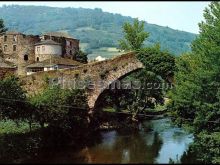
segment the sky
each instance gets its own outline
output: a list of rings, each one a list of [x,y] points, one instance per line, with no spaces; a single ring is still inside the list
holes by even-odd
[[[159,1],[155,2],[151,1],[147,2],[147,1],[105,1],[99,2],[101,1],[60,1],[46,1],[42,2],[30,1],[22,1],[24,2],[14,1],[1,1],[0,6],[5,5],[13,4],[24,5],[30,5],[58,7],[71,7],[78,8],[78,7],[95,9],[93,8],[100,8],[104,11],[113,13],[117,13],[126,16],[130,16],[134,18],[139,18],[139,20],[143,20],[149,23],[155,24],[163,26],[167,26],[171,28],[194,33],[199,33],[198,23],[203,20],[203,11],[208,5],[211,1],[193,1],[189,2],[185,1],[169,1],[165,2]]]

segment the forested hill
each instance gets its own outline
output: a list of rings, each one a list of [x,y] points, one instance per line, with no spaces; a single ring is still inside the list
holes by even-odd
[[[11,30],[16,30],[28,34],[40,34],[44,32],[51,31],[64,31],[69,33],[76,38],[80,40],[85,51],[92,53],[95,49],[99,49],[105,47],[117,47],[118,41],[122,36],[122,26],[124,22],[133,22],[133,18],[125,16],[119,14],[115,14],[104,12],[100,9],[68,8],[58,8],[42,6],[26,6],[10,5],[0,7],[0,18],[3,18],[7,27]],[[190,45],[191,41],[195,39],[195,34],[182,31],[176,30],[166,27],[150,24],[146,22],[145,25],[146,31],[150,32],[150,36],[146,44],[151,44],[155,43],[160,42],[162,47],[163,48],[167,49],[177,55],[190,50]]]

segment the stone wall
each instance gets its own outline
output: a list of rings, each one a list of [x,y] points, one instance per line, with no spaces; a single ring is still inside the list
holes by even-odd
[[[96,62],[85,64],[75,67],[59,70],[50,71],[46,72],[39,72],[30,76],[26,76],[22,78],[23,83],[23,87],[27,90],[30,95],[32,95],[41,91],[47,86],[47,81],[48,79],[52,80],[53,79],[55,83],[58,82],[64,88],[69,88],[75,86],[79,81],[78,88],[79,86],[83,87],[85,81],[89,81],[94,84],[94,88],[90,89],[86,88],[88,96],[88,104],[90,108],[94,107],[98,98],[103,91],[105,89],[114,81],[127,74],[133,71],[138,69],[143,68],[142,63],[138,61],[134,53],[127,53],[108,60]],[[100,82],[104,83],[102,88],[96,84]]]
[[[0,80],[1,80],[8,76],[13,75],[15,74],[16,70],[16,68],[0,68]]]
[[[33,44],[34,44],[39,41],[39,36],[27,35],[26,35],[19,33],[6,33],[6,34],[0,37],[0,49],[3,50],[4,58],[7,62],[8,61],[15,63],[17,65],[19,61],[18,62],[19,54],[25,50],[25,53],[30,55],[29,59],[31,60],[31,55],[32,57],[34,53],[33,50]],[[7,38],[7,40],[5,42],[4,39],[5,35]],[[7,46],[7,50],[4,49],[5,46]],[[14,48],[15,47],[17,48]]]
[[[54,40],[56,42],[61,44],[62,48],[62,56],[65,58],[71,59],[75,59],[74,54],[77,52],[75,51],[79,51],[79,40],[71,38],[60,37],[56,36],[52,36],[52,37],[48,35],[44,35],[44,38],[45,40],[50,39]],[[71,42],[72,43],[68,45],[67,42]]]
[[[28,35],[26,36],[25,36],[23,40],[21,40],[20,44],[22,48],[18,53],[18,58],[17,62],[18,66],[18,72],[17,70],[18,75],[24,75],[22,76],[26,75],[26,66],[35,62],[35,55],[34,48],[34,44],[40,41],[39,36]],[[25,58],[26,55],[28,59]]]

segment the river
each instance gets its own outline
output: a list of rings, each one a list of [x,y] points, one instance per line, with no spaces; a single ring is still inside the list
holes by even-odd
[[[170,158],[175,161],[179,160],[183,154],[188,148],[190,143],[193,142],[193,135],[171,124],[170,118],[162,118],[164,119],[149,120],[144,122],[140,125],[141,131],[131,133],[131,132],[111,130],[112,131],[101,131],[95,135],[90,137],[90,139],[86,145],[77,151],[73,148],[63,148],[59,150],[53,151],[45,151],[41,156],[36,159],[31,161],[42,163],[169,163]]]

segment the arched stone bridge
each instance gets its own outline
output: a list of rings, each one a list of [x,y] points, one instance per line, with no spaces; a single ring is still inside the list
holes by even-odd
[[[91,83],[89,89],[87,87],[88,105],[90,109],[93,109],[95,105],[98,98],[103,91],[105,89],[113,82],[126,75],[138,69],[143,68],[143,64],[138,60],[133,52],[130,52],[105,61],[93,62],[75,67],[66,69],[56,70],[44,72],[40,72],[21,78],[23,86],[28,92],[31,95],[39,92],[47,85],[48,81],[52,79],[56,83],[58,82],[62,87],[67,88],[77,84],[78,83],[77,87],[83,87],[83,83],[88,81],[88,79]]]

